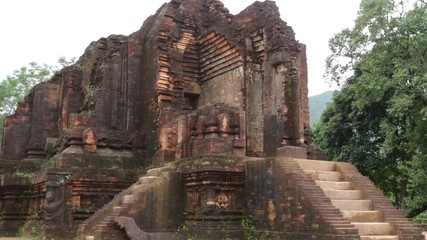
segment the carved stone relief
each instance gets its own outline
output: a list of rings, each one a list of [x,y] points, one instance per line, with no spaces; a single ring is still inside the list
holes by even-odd
[[[50,181],[46,182],[46,198],[45,202],[44,211],[45,216],[44,217],[46,222],[49,223],[57,223],[55,224],[62,223],[64,220],[64,212],[65,208],[64,203],[64,190],[62,186],[60,185],[58,181]]]
[[[229,208],[229,200],[227,196],[224,192],[221,192],[221,193],[217,195],[215,204],[217,209],[222,210],[228,210]]]

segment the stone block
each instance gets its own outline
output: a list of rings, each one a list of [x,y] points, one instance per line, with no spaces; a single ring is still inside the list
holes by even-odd
[[[276,149],[276,157],[291,158],[306,159],[307,157],[307,149],[302,147],[290,146],[284,146]]]

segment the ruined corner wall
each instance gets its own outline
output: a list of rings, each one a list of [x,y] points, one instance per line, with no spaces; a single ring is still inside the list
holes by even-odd
[[[59,130],[56,125],[58,118],[58,100],[61,84],[61,78],[58,73],[48,82],[42,83],[37,85],[32,89],[30,94],[26,97],[24,102],[18,104],[17,110],[14,115],[6,117],[4,127],[2,153],[3,160],[17,161],[25,158],[28,154],[43,155],[47,137],[57,138]]]
[[[305,46],[296,41],[293,30],[280,17],[274,1],[256,2],[237,15],[231,15],[220,1],[173,0],[160,8],[157,13],[146,20],[140,30],[128,36],[112,35],[91,43],[76,64],[63,70],[48,82],[37,86],[24,102],[20,104],[15,115],[6,118],[3,146],[3,159],[18,161],[29,156],[42,157],[47,154],[45,149],[48,138],[64,141],[65,133],[73,128],[72,118],[76,115],[89,115],[91,124],[87,126],[103,131],[118,131],[128,135],[125,143],[103,138],[99,139],[100,147],[110,145],[134,150],[145,159],[143,164],[148,164],[163,150],[171,151],[170,161],[174,159],[178,137],[176,127],[172,122],[180,116],[189,114],[200,108],[217,104],[223,104],[237,109],[244,122],[242,128],[245,154],[249,156],[274,156],[276,148],[282,144],[301,145],[304,141],[304,128],[309,127]]]
[[[101,135],[98,144],[102,147],[115,145],[115,148],[140,149],[140,143],[136,143],[135,132],[139,131],[141,108],[140,93],[141,61],[141,48],[137,38],[113,35],[107,38],[103,38],[89,45],[85,52],[75,64],[63,69],[50,80],[34,87],[23,103],[19,104],[15,114],[6,118],[5,123],[2,159],[18,162],[24,159],[33,158],[45,159],[48,153],[46,145],[56,145],[56,151],[61,150],[59,146],[68,147],[67,132],[73,132],[75,127],[94,127],[98,130],[105,132],[117,132],[121,135],[127,135],[128,140],[124,142],[114,142],[116,137],[107,138]],[[79,122],[82,118],[77,116],[86,116],[88,122]],[[83,140],[80,134],[78,142]]]

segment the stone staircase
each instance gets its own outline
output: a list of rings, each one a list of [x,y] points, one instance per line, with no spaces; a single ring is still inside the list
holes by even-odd
[[[176,177],[181,173],[174,172],[172,168],[168,167],[149,169],[146,175],[142,177],[135,183],[115,196],[113,200],[94,213],[91,217],[80,224],[77,230],[77,235],[76,239],[83,240],[89,239],[98,240],[127,239],[124,230],[119,229],[114,220],[116,216],[125,216],[134,217],[140,213],[137,212],[146,209],[147,214],[152,216],[149,219],[155,218],[155,222],[162,222],[162,219],[155,217],[153,212],[164,210],[163,206],[158,206],[161,202],[168,203],[167,198],[173,199],[173,196],[165,196],[169,191],[168,186],[172,181],[177,185]],[[154,202],[154,199],[160,199],[165,201]],[[167,213],[163,212],[161,215],[167,218]],[[156,225],[156,223],[146,225]],[[162,229],[166,231],[167,229]]]
[[[343,218],[339,210],[332,205],[331,201],[325,194],[320,187],[315,184],[315,180],[305,173],[301,168],[296,159],[288,158],[276,158],[274,166],[277,172],[275,179],[277,185],[275,190],[278,197],[276,200],[281,206],[288,206],[282,209],[286,211],[279,213],[285,220],[281,225],[290,226],[286,230],[290,235],[290,239],[309,239],[316,235],[320,239],[351,240],[360,239],[357,229],[348,220]],[[298,221],[303,218],[307,220]],[[315,229],[311,228],[316,225]]]
[[[357,228],[362,240],[375,240],[424,239],[420,229],[411,223],[400,211],[396,210],[379,189],[377,189],[369,179],[361,175],[354,166],[348,163],[339,163],[328,161],[319,161],[298,159],[297,162],[305,174],[311,176],[314,180],[316,185],[320,187],[336,208],[339,209],[343,217],[348,220]]]
[[[361,175],[353,165],[345,163],[288,158],[277,158],[268,160],[255,160],[247,162],[247,179],[265,177],[274,189],[273,202],[277,206],[281,206],[273,216],[281,216],[275,221],[283,226],[286,233],[285,237],[292,239],[307,239],[317,235],[319,239],[352,240],[424,240],[421,229],[405,218],[402,212],[394,208],[390,201],[383,194],[368,178]],[[126,216],[136,220],[138,226],[143,226],[143,230],[153,234],[160,233],[175,232],[179,226],[170,224],[184,222],[184,200],[177,195],[182,195],[183,185],[180,172],[171,167],[163,167],[149,170],[139,181],[117,195],[112,201],[97,212],[79,226],[76,239],[80,240],[127,239],[124,231],[117,226],[114,219],[119,216]],[[268,174],[264,176],[257,169],[265,169]],[[249,180],[248,185],[253,184]]]

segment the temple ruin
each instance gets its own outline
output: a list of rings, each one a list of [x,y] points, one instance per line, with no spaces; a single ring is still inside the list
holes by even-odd
[[[55,74],[50,81],[35,86],[23,102],[19,103],[15,113],[5,119],[0,166],[1,175],[0,196],[0,236],[15,236],[18,231],[49,239],[245,239],[424,239],[419,228],[406,219],[368,179],[362,176],[352,164],[326,161],[323,152],[313,144],[309,124],[306,52],[305,45],[298,42],[291,27],[282,20],[274,1],[255,2],[237,15],[231,15],[219,0],[171,0],[146,20],[140,29],[129,36],[113,35],[91,43],[77,62]]]

